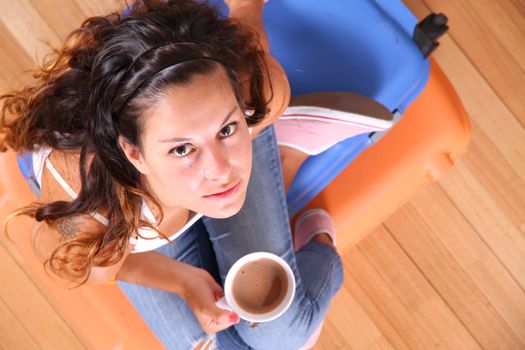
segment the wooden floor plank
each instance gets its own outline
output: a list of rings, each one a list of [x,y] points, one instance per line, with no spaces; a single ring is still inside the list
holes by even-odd
[[[413,318],[426,332],[437,346],[441,346],[447,349],[479,349],[478,344],[454,313],[426,279],[385,229],[381,227],[375,230],[364,238],[358,245],[363,254],[390,288]]]
[[[383,337],[382,333],[357,302],[352,297],[348,290],[343,286],[331,303],[336,307],[331,307],[329,314],[327,319],[331,321],[333,326],[344,338],[349,346],[353,349],[370,349],[379,339]]]
[[[523,60],[525,53],[525,47],[524,43],[525,37],[525,2],[518,3],[513,1],[485,1],[486,6],[476,12],[485,20],[496,37],[505,47],[507,52],[512,56],[517,64],[525,71],[525,61]],[[474,1],[469,0],[470,3],[476,5]]]
[[[10,309],[15,314],[21,317],[20,321],[26,330],[30,330],[33,337],[42,349],[56,350],[57,349],[85,349],[83,344],[60,317],[41,291],[9,253],[4,246],[5,242],[3,236],[0,242],[0,275],[4,281],[10,281],[0,283],[0,298]],[[0,217],[4,218],[5,208],[0,212]]]
[[[391,344],[386,337],[383,336],[376,340],[369,348],[371,350],[387,350],[392,349],[392,345]]]
[[[488,135],[479,128],[476,123],[473,123],[473,135],[474,139],[470,145],[468,154],[460,162],[476,177],[479,187],[489,191],[491,201],[495,202],[515,225],[519,225],[525,221],[525,180],[520,176],[520,172],[525,169],[520,169],[514,164],[509,164],[497,150],[495,146],[490,140]]]
[[[93,16],[98,16],[109,13],[115,11],[119,11],[126,6],[124,0],[93,0],[89,1],[79,0],[75,0],[76,5],[83,11],[85,18]]]
[[[39,350],[40,348],[37,343],[19,320],[15,313],[14,315],[4,301],[0,297],[0,349],[8,349],[31,350]]]
[[[330,320],[331,319],[326,319],[323,328],[322,332],[315,346],[315,350],[355,350],[350,345],[347,340],[347,338],[342,336],[337,330],[334,325]],[[340,322],[337,319],[336,322]]]
[[[31,77],[29,73],[23,73],[35,67],[34,66],[34,62],[15,38],[11,34],[8,29],[4,24],[2,20],[0,20],[0,43],[2,43],[2,48],[0,52],[0,79],[4,81],[2,83],[4,86],[0,93],[3,94],[9,90],[21,87],[21,83],[26,83],[30,81]]]
[[[345,276],[344,285],[352,297],[361,307],[374,322],[376,326],[382,333],[390,344],[396,349],[410,349],[410,345],[414,345],[409,340],[405,341],[396,328],[395,320],[393,321],[389,320],[383,312],[382,304],[378,304],[376,299],[372,298],[360,284],[358,280],[350,272],[349,274],[345,267]],[[358,260],[347,254],[343,257],[344,265],[353,264],[360,261],[359,259],[364,258],[356,246],[352,251],[357,255]],[[337,303],[332,307],[339,307]],[[331,314],[327,316],[330,318]]]
[[[49,48],[44,42],[48,43],[56,47],[61,44],[61,38],[49,25],[33,6],[30,0],[20,0],[16,1],[4,0],[0,0],[0,7],[2,10],[1,20],[5,26],[16,39],[28,55],[37,62],[40,62],[45,55],[49,52]]]
[[[403,207],[385,222],[385,226],[403,249],[410,257],[444,300],[446,300],[448,304],[469,331],[483,348],[522,349],[523,345],[520,340],[466,271],[457,263],[454,257],[439,240],[438,236],[443,233],[435,230],[427,223],[428,217],[422,217],[411,202]],[[412,233],[418,232],[417,236]]]
[[[493,182],[504,184],[500,189],[508,186],[508,191],[496,195],[492,190],[492,186],[488,187],[481,182],[483,176],[479,174],[481,170],[473,172],[465,163],[460,163],[445,178],[441,180],[440,185],[455,204],[460,209],[462,214],[489,248],[510,273],[523,290],[525,290],[525,236],[520,229],[520,224],[514,221],[512,212],[505,203],[495,199],[509,193],[522,191],[516,187],[503,182],[505,177],[492,177]]]
[[[515,15],[525,18],[525,2],[524,2],[521,0],[509,0],[509,1],[514,7],[515,11]]]
[[[496,257],[490,248],[465,219],[462,214],[439,186],[435,185],[426,186],[425,191],[420,191],[410,202],[420,217],[424,218],[426,225],[433,231],[434,235],[454,258],[457,263],[468,275],[517,336],[525,345],[525,292],[511,275],[502,263]]]
[[[492,41],[498,44],[500,49],[505,56],[505,60],[497,62],[500,64],[514,64],[521,68],[521,70],[525,70],[525,47],[524,43],[525,37],[525,19],[519,12],[516,4],[510,1],[470,0],[465,0],[465,5],[469,10],[475,21],[462,23],[462,25],[475,25],[469,30],[479,31],[483,29],[483,34],[489,33],[490,37],[485,37],[484,40],[490,40],[492,46]],[[434,0],[426,2],[433,8],[435,6],[443,6]],[[456,37],[456,31],[453,31],[453,37]],[[458,26],[458,30],[465,28]],[[465,40],[462,34],[462,39]]]
[[[461,48],[468,58],[494,89],[508,107],[521,122],[521,126],[525,126],[525,105],[522,100],[525,95],[525,72],[523,56],[525,49],[523,44],[525,28],[523,24],[524,20],[521,16],[513,16],[513,20],[509,20],[510,13],[517,13],[515,5],[507,0],[492,1],[488,0],[449,1],[435,0],[423,0],[432,12],[442,12],[448,15],[450,27],[450,35]],[[414,2],[411,0],[406,3]],[[444,52],[441,48],[439,51]]]
[[[63,0],[30,0],[31,4],[35,11],[37,11],[39,15],[56,34],[60,39],[61,43],[72,30],[79,27],[85,18],[85,14],[78,5],[78,3],[71,1],[68,6],[63,6],[64,2]]]
[[[345,256],[344,263],[346,284],[356,300],[365,310],[374,321],[382,332],[397,349],[411,348],[420,349],[432,349],[437,346],[429,333],[414,318],[410,312],[388,284],[376,270],[370,264],[364,255],[357,249],[351,248]]]

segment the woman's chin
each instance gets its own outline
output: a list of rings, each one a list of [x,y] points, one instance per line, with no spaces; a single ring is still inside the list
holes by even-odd
[[[245,193],[238,197],[242,197],[237,200],[233,203],[228,203],[227,205],[214,207],[207,211],[207,213],[202,213],[208,217],[218,219],[223,219],[228,218],[235,215],[241,210],[244,203],[245,197]]]
[[[212,215],[207,215],[208,217],[216,219],[226,219],[233,216],[238,213],[239,210],[238,210],[234,212],[222,213],[215,213]]]
[[[206,216],[218,219],[223,219],[228,218],[235,215],[236,214],[241,210],[243,202],[238,205],[226,208],[219,208],[212,213],[212,215],[208,215]]]

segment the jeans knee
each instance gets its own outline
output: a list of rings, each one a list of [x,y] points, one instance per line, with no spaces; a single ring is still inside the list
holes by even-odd
[[[322,319],[315,314],[312,310],[304,309],[297,313],[286,314],[275,320],[270,322],[253,325],[247,322],[242,322],[235,326],[235,330],[237,341],[254,349],[261,350],[267,349],[272,350],[287,350],[300,348],[307,340],[309,336],[316,328]]]
[[[285,350],[298,349],[307,342],[308,336],[304,331],[299,332],[289,329],[283,329],[278,332],[274,331],[252,333],[248,332],[242,332],[239,335],[242,340],[242,342],[250,348],[256,350]]]

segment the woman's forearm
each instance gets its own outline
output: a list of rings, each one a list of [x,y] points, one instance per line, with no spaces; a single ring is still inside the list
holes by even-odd
[[[117,279],[123,281],[158,289],[173,293],[183,297],[184,295],[184,278],[188,265],[168,257],[156,252],[151,251],[149,252],[129,254],[116,276]]]

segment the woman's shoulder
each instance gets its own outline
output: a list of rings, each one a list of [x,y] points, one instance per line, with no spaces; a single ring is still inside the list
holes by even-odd
[[[65,187],[69,187],[73,192],[78,193],[81,187],[80,172],[80,151],[72,150],[65,150],[53,149],[47,158],[48,166],[43,167],[41,186],[41,195],[40,199],[44,202],[60,200],[65,200],[69,201],[73,199],[71,195]]]

